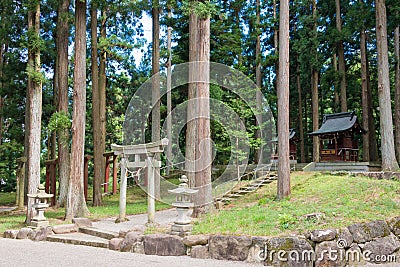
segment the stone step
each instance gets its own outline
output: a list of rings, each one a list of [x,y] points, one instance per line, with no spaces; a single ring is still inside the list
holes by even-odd
[[[104,248],[108,248],[109,240],[107,239],[102,238],[81,233],[77,233],[61,234],[57,234],[51,235],[46,238],[47,241],[54,242],[65,243],[67,244],[80,245],[96,247]]]
[[[111,240],[113,238],[117,238],[119,235],[119,233],[102,229],[97,228],[93,227],[80,227],[79,230],[79,232],[89,235],[99,237],[105,239]]]

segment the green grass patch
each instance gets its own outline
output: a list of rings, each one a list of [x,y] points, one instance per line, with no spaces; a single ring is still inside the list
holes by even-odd
[[[400,182],[392,180],[376,180],[365,177],[346,175],[337,176],[328,174],[296,172],[291,174],[291,197],[278,201],[276,197],[277,184],[274,182],[253,193],[236,200],[221,210],[205,216],[196,222],[194,226],[194,233],[213,233],[271,236],[269,235],[284,235],[292,233],[304,233],[309,230],[317,229],[338,228],[350,225],[357,222],[364,222],[379,219],[385,219],[399,215],[400,201]],[[306,219],[306,215],[312,213],[323,213],[323,218],[318,220]]]

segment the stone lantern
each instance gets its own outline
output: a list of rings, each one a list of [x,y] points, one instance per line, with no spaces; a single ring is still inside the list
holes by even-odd
[[[50,206],[47,202],[47,199],[53,197],[53,194],[48,194],[45,192],[45,188],[43,185],[39,185],[37,192],[32,194],[27,194],[28,197],[34,198],[34,203],[31,207],[35,209],[35,215],[32,219],[31,222],[31,226],[34,227],[46,227],[49,225],[49,221],[45,218],[44,213],[45,209]]]
[[[171,228],[171,234],[183,236],[191,233],[192,227],[191,223],[191,219],[187,214],[194,205],[191,201],[191,196],[197,193],[199,191],[192,189],[188,188],[188,179],[186,175],[182,175],[179,181],[181,182],[178,187],[172,190],[167,190],[171,193],[176,195],[176,201],[172,204],[176,209],[178,214],[177,218]]]

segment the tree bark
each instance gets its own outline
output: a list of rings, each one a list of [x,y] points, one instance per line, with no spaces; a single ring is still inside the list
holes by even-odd
[[[376,0],[376,27],[378,62],[378,89],[380,113],[381,146],[382,158],[382,171],[396,171],[399,167],[395,155],[394,140],[392,116],[390,90],[389,67],[388,53],[386,15],[386,11],[385,0]]]
[[[362,29],[360,33],[360,44],[361,66],[362,90],[362,116],[363,128],[368,132],[363,135],[363,161],[368,162],[370,159],[369,136],[370,135],[369,128],[369,120],[373,118],[369,118],[369,112],[368,89],[367,63],[366,44],[366,36],[365,29]]]
[[[93,190],[93,206],[98,206],[102,204],[102,184],[104,180],[104,170],[102,162],[104,161],[103,151],[101,149],[101,138],[102,140],[101,132],[100,105],[99,73],[98,54],[98,44],[97,25],[98,27],[97,11],[98,11],[96,2],[92,2],[91,11],[91,61],[92,83],[92,109],[93,131],[93,155],[94,167]]]
[[[258,127],[256,133],[256,138],[261,139],[262,137],[260,128],[262,124],[262,83],[261,60],[261,40],[260,17],[260,11],[261,7],[260,4],[260,0],[256,0],[256,29],[257,33],[256,42],[256,73],[255,71],[256,77],[256,84],[258,88],[256,92],[256,108],[257,112],[256,116],[256,126]],[[262,146],[260,148],[256,149],[255,154],[255,163],[262,163],[263,159]]]
[[[197,50],[197,44],[198,34],[197,30],[198,26],[197,23],[198,19],[197,15],[192,11],[189,16],[189,73],[188,96],[187,119],[186,131],[185,166],[187,177],[189,181],[189,187],[195,187],[195,170],[196,168],[195,163],[196,155],[197,133],[197,120],[195,119],[196,113],[197,84],[195,83],[197,75],[196,67],[198,59]]]
[[[281,0],[280,5],[279,39],[279,62],[278,85],[277,89],[278,97],[278,176],[278,191],[277,193],[278,199],[282,199],[290,195],[290,173],[289,150],[289,0]]]
[[[27,100],[29,101],[27,113],[29,118],[28,131],[28,152],[27,156],[28,182],[28,193],[32,194],[37,192],[40,181],[40,166],[41,144],[41,126],[42,104],[42,81],[38,79],[34,79],[28,73],[28,84],[29,82]],[[28,11],[28,29],[34,31],[38,37],[40,34],[40,2],[38,1],[34,10]],[[32,72],[38,73],[41,71],[40,54],[39,47],[34,47],[29,49],[29,53],[31,57],[28,63],[29,73]],[[29,198],[27,210],[26,223],[30,224],[34,212],[32,206],[34,202],[34,198]]]
[[[370,161],[371,161],[375,162],[379,160],[378,147],[376,133],[375,120],[373,114],[373,103],[371,85],[370,81],[369,66],[369,62],[367,59],[366,63],[367,67],[367,78],[368,100],[368,106],[369,128],[368,126],[369,132],[369,143],[370,151],[369,153],[370,157]],[[368,55],[367,58],[368,60]]]
[[[339,83],[336,77],[335,76],[334,83],[334,108],[335,112],[340,112],[341,108],[340,106],[339,87]],[[337,54],[335,52],[333,55],[333,68],[336,74],[337,72],[338,74]]]
[[[166,149],[167,165],[167,175],[171,174],[170,173],[172,161],[172,147],[171,143],[172,137],[172,118],[171,114],[172,106],[172,95],[171,91],[172,87],[172,50],[171,46],[172,38],[172,27],[168,26],[167,33],[167,48],[168,52],[167,73],[167,126],[166,124],[167,130],[167,137],[170,143],[167,147]],[[172,16],[171,8],[169,6],[168,8],[168,18],[171,18]]]
[[[298,93],[298,109],[299,117],[298,115],[299,125],[300,147],[300,160],[303,164],[304,163],[306,162],[304,144],[305,144],[304,139],[303,111],[302,102],[303,104],[302,96],[302,92],[300,76],[300,67],[298,62],[297,61],[296,72],[297,89]]]
[[[396,151],[397,161],[400,162],[400,44],[399,27],[398,25],[395,29],[394,34],[394,39],[395,59],[396,63],[395,64],[395,116],[395,147]]]
[[[160,141],[160,78],[159,74],[160,68],[160,44],[159,37],[160,33],[159,14],[160,13],[159,0],[152,0],[152,14],[153,26],[152,31],[153,35],[152,36],[152,94],[152,142]],[[155,198],[158,199],[160,198],[160,172],[159,168],[157,168],[154,175],[155,189]],[[158,154],[154,156],[156,160],[160,160],[160,155]]]
[[[57,66],[58,86],[58,112],[61,112],[67,115],[69,114],[68,107],[69,103],[68,90],[69,90],[68,83],[68,46],[69,28],[68,15],[70,3],[70,0],[64,0],[59,2],[57,24],[57,54],[58,62]],[[62,207],[65,206],[68,192],[68,186],[70,174],[70,151],[69,147],[70,133],[69,134],[70,129],[63,129],[58,132],[58,142],[59,176],[59,196],[57,201],[57,205]]]
[[[197,84],[197,100],[198,104],[197,108],[198,112],[197,136],[198,136],[197,144],[196,159],[198,163],[196,167],[195,184],[196,188],[200,191],[196,194],[195,203],[194,216],[198,217],[200,215],[209,212],[212,206],[211,168],[212,162],[210,123],[209,90],[209,74],[210,68],[209,64],[210,58],[210,16],[206,18],[199,17],[198,20],[198,50],[197,50],[199,63],[198,68],[199,81]]]
[[[83,178],[84,180],[84,150],[86,103],[86,0],[76,0],[75,5],[75,45],[74,78],[73,107],[72,136],[71,170],[69,184],[66,211],[66,219],[69,220],[75,217],[83,217],[87,215],[88,211],[84,195]]]
[[[312,72],[311,70],[312,76],[311,75],[312,95],[312,111],[313,131],[317,131],[319,128],[319,105],[318,88],[319,72],[314,65],[313,67],[312,65]],[[320,144],[319,143],[319,137],[317,136],[313,136],[313,160],[314,162],[318,162],[320,161],[319,148]],[[316,0],[313,0],[312,12],[314,20],[314,26],[313,30],[315,34],[317,34],[316,15]],[[317,47],[315,47],[315,52],[314,50],[315,56],[317,59],[318,55]]]
[[[339,67],[339,72],[341,80],[340,83],[340,94],[341,112],[346,112],[347,110],[347,89],[346,74],[345,65],[344,50],[343,43],[342,39],[340,39],[337,44],[338,59]],[[340,0],[335,0],[336,12],[336,26],[339,33],[340,35],[342,31],[341,13],[340,8]]]

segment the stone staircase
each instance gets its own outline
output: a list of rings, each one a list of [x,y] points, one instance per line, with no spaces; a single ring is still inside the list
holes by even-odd
[[[78,226],[72,227],[72,225],[65,225],[54,231],[59,233],[57,233],[47,236],[46,241],[63,243],[76,245],[93,246],[91,247],[109,248],[109,240],[119,237],[119,233],[102,229],[97,228],[90,226]]]
[[[237,199],[245,195],[255,191],[260,188],[276,180],[277,180],[277,174],[274,172],[268,172],[268,174],[260,177],[251,181],[248,185],[244,185],[238,188],[234,188],[223,195],[223,196],[215,198],[215,202],[217,206],[217,207],[225,204],[232,201],[232,200]]]

